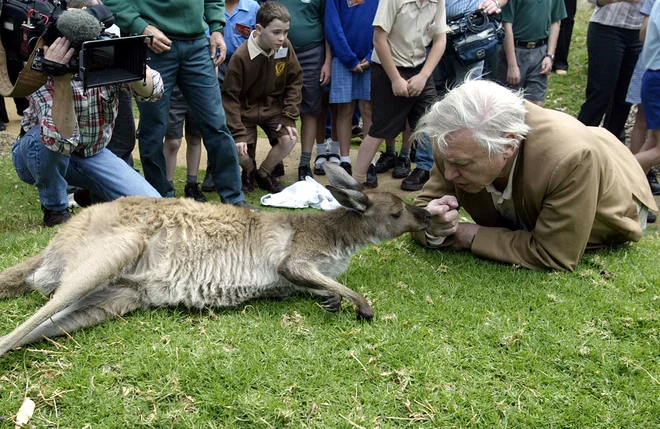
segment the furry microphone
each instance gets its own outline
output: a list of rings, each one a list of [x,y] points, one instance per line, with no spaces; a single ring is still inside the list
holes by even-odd
[[[104,30],[103,24],[94,16],[84,10],[76,9],[67,9],[61,13],[56,22],[56,26],[62,36],[69,40],[73,45],[77,47],[81,46],[83,42],[94,40],[99,37]]]

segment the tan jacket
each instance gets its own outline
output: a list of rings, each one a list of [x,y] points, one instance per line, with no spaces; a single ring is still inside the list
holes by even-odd
[[[571,116],[526,102],[527,115],[526,122],[532,129],[520,148],[513,179],[513,199],[516,212],[525,225],[525,230],[515,230],[500,214],[493,204],[491,196],[485,189],[476,194],[468,194],[444,178],[442,161],[434,149],[435,164],[429,180],[414,203],[423,208],[433,199],[453,194],[478,225],[482,226],[475,237],[471,249],[474,254],[491,259],[537,269],[575,269],[586,248],[594,248],[640,240],[642,234],[634,198],[653,210],[657,208],[645,175],[639,164],[627,148],[605,129],[585,126]],[[412,234],[416,240],[426,246],[425,233]]]

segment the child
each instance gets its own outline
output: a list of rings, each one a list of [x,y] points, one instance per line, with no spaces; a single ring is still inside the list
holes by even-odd
[[[499,83],[506,86],[517,88],[524,88],[524,98],[533,103],[543,107],[547,90],[548,78],[551,72],[554,60],[554,55],[560,29],[560,21],[567,16],[563,0],[550,0],[541,2],[521,0],[511,0],[502,10],[502,20],[506,34],[504,42],[504,49],[499,53],[498,79]]]
[[[371,69],[371,56],[373,48],[373,28],[371,24],[375,16],[378,5],[377,0],[352,1],[336,0],[327,0],[326,4],[325,23],[326,38],[331,49],[333,57],[332,64],[332,84],[330,90],[330,103],[337,105],[336,126],[340,149],[340,164],[350,175],[352,171],[350,155],[350,148],[352,129],[352,121],[355,110],[355,101],[359,101],[359,109],[363,119],[363,132],[368,132],[371,122],[370,83]]]
[[[288,155],[298,140],[296,121],[299,115],[303,77],[302,70],[287,37],[291,16],[282,4],[270,1],[263,4],[258,11],[256,28],[250,35],[248,41],[239,47],[233,55],[228,67],[222,92],[222,97],[227,116],[227,123],[236,143],[240,163],[244,173],[244,185],[251,186],[254,178],[259,187],[273,194],[285,189],[272,174],[273,168]],[[261,127],[270,139],[277,139],[277,143],[273,146],[257,171],[253,156],[248,155],[248,151],[253,154],[257,139],[257,124]]]
[[[447,30],[444,0],[423,0],[414,2],[403,0],[380,0],[373,24],[375,51],[372,55],[371,89],[372,105],[372,125],[358,151],[357,163],[353,170],[353,177],[361,183],[366,181],[368,169],[372,172],[370,181],[364,184],[369,187],[377,187],[375,168],[371,163],[383,139],[396,137],[404,129],[407,119],[414,130],[418,120],[434,100],[436,95],[431,75],[433,70],[444,53]],[[427,57],[426,48],[432,41],[433,45]]]

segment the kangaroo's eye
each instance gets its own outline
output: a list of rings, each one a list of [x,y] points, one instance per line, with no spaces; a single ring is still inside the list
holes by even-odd
[[[403,212],[403,210],[398,210],[400,211],[391,214],[392,217],[396,219],[400,218]]]

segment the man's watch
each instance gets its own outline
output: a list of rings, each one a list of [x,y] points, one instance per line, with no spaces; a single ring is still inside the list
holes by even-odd
[[[543,57],[547,57],[551,59],[552,62],[553,60],[553,63],[555,59],[555,55],[553,54],[547,54]]]

